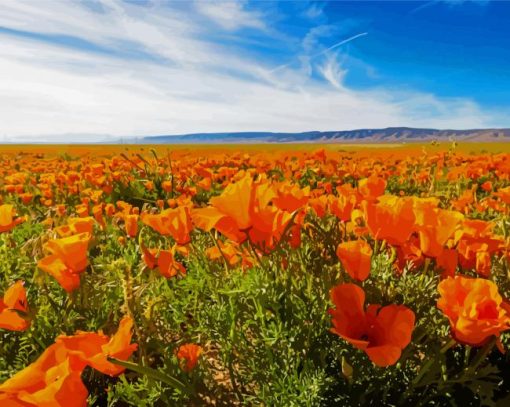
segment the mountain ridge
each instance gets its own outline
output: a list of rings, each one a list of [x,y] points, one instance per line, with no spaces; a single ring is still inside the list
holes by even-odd
[[[210,144],[235,143],[293,143],[297,142],[304,143],[311,142],[334,143],[390,143],[401,142],[446,141],[493,142],[510,142],[510,128],[494,128],[461,130],[447,129],[442,130],[436,129],[401,127],[389,127],[380,129],[366,129],[331,131],[313,131],[293,133],[287,132],[234,132],[212,133],[195,133],[176,135],[165,135],[149,136],[136,139],[138,143],[159,144],[212,143]]]

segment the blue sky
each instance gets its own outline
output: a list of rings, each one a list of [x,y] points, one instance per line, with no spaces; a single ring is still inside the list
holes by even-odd
[[[510,127],[510,26],[510,3],[500,1],[350,2],[301,1],[297,2],[201,1],[173,2],[161,0],[134,1],[108,0],[59,1],[55,0],[4,0],[0,7],[0,141],[61,140],[89,140],[161,134],[179,134],[195,132],[336,130],[396,126],[450,128]]]

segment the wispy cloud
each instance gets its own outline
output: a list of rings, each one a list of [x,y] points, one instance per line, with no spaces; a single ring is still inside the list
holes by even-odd
[[[225,11],[208,11],[198,16],[180,3],[152,2],[146,5],[104,0],[90,7],[78,2],[54,2],[50,8],[45,2],[25,1],[5,1],[0,4],[0,26],[12,31],[0,32],[0,138],[7,140],[34,138],[64,141],[86,135],[87,140],[109,136],[132,136],[224,131],[293,131],[345,129],[404,125],[465,128],[489,126],[493,119],[470,100],[438,98],[434,95],[411,91],[397,93],[383,87],[376,90],[353,90],[345,85],[345,70],[336,56],[342,44],[365,35],[361,32],[311,54],[309,62],[322,76],[314,76],[300,64],[271,71],[272,63],[211,39],[211,34],[223,30],[228,33],[245,28],[260,30],[266,41],[271,41],[258,11],[251,11],[238,2],[229,12],[231,16],[241,15],[241,19],[231,23]],[[92,46],[79,45],[79,40]]]
[[[319,66],[319,70],[326,80],[335,88],[342,91],[343,86],[342,84],[347,71],[341,67],[337,54],[330,54],[327,58],[323,65]]]
[[[440,4],[446,5],[450,7],[460,6],[467,3],[474,4],[481,6],[487,5],[491,0],[433,0],[426,2],[411,10],[411,15],[429,7],[436,5],[442,5]]]
[[[242,28],[265,29],[266,25],[261,14],[247,11],[244,7],[245,2],[239,2],[231,1],[227,2],[223,1],[195,1],[195,7],[197,11],[210,19],[221,27],[227,30],[237,30]]]
[[[369,34],[365,32],[366,33],[360,33],[335,43],[327,48],[315,53],[306,56],[306,62],[309,63],[313,60],[329,52],[356,39]],[[313,31],[308,33],[303,42],[303,46],[309,53],[315,49],[315,42],[317,41],[314,36],[310,36]],[[273,68],[270,72],[276,72],[283,69],[288,67],[298,61],[303,61],[297,55],[294,59],[286,63]]]

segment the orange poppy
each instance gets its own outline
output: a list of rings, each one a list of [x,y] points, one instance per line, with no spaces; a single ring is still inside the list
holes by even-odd
[[[332,318],[333,327],[330,332],[337,334],[358,349],[365,351],[372,362],[379,366],[383,367],[395,364],[400,357],[403,349],[410,343],[415,321],[415,316],[413,311],[402,305],[390,305],[382,307],[373,303],[364,310],[365,296],[363,289],[353,284],[341,284],[331,289],[330,296],[336,308],[328,310]]]
[[[280,209],[284,210],[288,212],[293,212],[305,206],[308,201],[310,193],[310,187],[306,187],[302,189],[297,185],[288,183],[284,183],[278,187],[276,192],[277,196],[272,200],[273,204]]]
[[[125,228],[126,234],[130,237],[136,237],[136,236],[138,232],[138,221],[139,215],[137,214],[129,214],[124,216]]]
[[[454,276],[457,268],[458,262],[458,254],[457,250],[453,249],[448,249],[444,248],[438,257],[436,257],[436,264],[438,268],[443,270],[441,277],[443,278],[450,277]]]
[[[396,247],[396,254],[397,256],[395,264],[398,273],[402,273],[407,265],[410,270],[414,270],[418,269],[422,265],[424,261],[424,257],[422,252],[420,249],[419,239],[416,235],[412,235],[408,241]]]
[[[356,241],[343,242],[339,244],[336,252],[344,268],[350,276],[352,278],[358,281],[363,281],[370,275],[372,249],[366,241],[362,240],[358,240]]]
[[[60,226],[55,228],[55,230],[60,237],[68,237],[77,234],[84,233],[88,233],[92,235],[95,222],[94,218],[90,217],[85,217],[81,218],[69,218],[67,221],[67,225]]]
[[[0,405],[7,407],[29,406],[46,407],[87,407],[88,392],[81,379],[81,371],[73,370],[72,359],[57,357],[58,348],[53,344],[33,363],[0,385]]]
[[[124,317],[120,322],[116,333],[111,338],[101,333],[79,332],[72,336],[61,336],[57,337],[55,344],[68,354],[75,357],[85,365],[87,365],[103,373],[111,376],[115,376],[123,372],[124,368],[107,361],[108,356],[123,360],[128,359],[137,348],[137,344],[131,344],[133,321],[130,317]]]
[[[438,286],[440,297],[437,302],[437,306],[449,319],[453,335],[457,341],[474,346],[481,346],[492,336],[499,336],[501,332],[510,329],[510,317],[502,304],[503,300],[498,291],[497,285],[491,281],[480,278],[471,278],[460,276],[454,276],[441,281]]]
[[[50,254],[38,262],[38,267],[54,277],[63,288],[68,292],[70,292],[78,288],[80,283],[79,274],[85,270],[88,264],[87,253],[89,242],[91,237],[89,233],[81,233],[60,239],[51,240],[46,243],[45,248]]]
[[[108,355],[125,361],[137,348],[137,344],[130,344],[131,340],[133,320],[129,317],[121,319],[117,333],[110,338],[102,333],[79,332],[73,336],[61,336],[57,338],[55,343],[48,347],[37,360],[0,385],[0,402],[2,406],[83,407],[87,405],[88,392],[81,379],[81,375],[85,367],[89,366],[105,374],[114,376],[123,372],[124,368],[107,361]]]
[[[154,269],[157,267],[159,272],[163,277],[170,278],[175,276],[179,273],[186,274],[186,269],[182,264],[175,259],[175,253],[178,249],[178,247],[174,245],[170,250],[149,249],[142,245],[141,247],[143,260],[149,269]]]
[[[30,322],[27,317],[28,307],[25,288],[22,281],[18,281],[8,288],[4,294],[3,299],[0,299],[0,328],[15,331],[24,331],[30,326]]]
[[[193,370],[197,363],[199,357],[203,351],[202,347],[198,345],[194,344],[185,344],[180,346],[176,353],[178,358],[180,362],[181,369],[187,372]]]
[[[455,232],[465,217],[461,213],[437,208],[437,201],[434,199],[425,199],[413,198],[414,207],[414,211],[416,219],[416,228],[419,234],[420,242],[420,247],[423,253],[428,256],[435,257],[440,255],[446,242],[453,237]]]
[[[208,232],[213,228],[235,242],[241,243],[249,237],[251,241],[266,251],[271,249],[281,237],[292,217],[290,213],[279,209],[271,203],[277,197],[276,192],[270,184],[261,182],[256,184],[250,175],[245,175],[240,180],[227,186],[221,195],[210,199],[211,206],[194,210],[192,216],[197,227]]]
[[[8,204],[0,205],[0,232],[6,232],[12,230],[16,226],[24,221],[23,217],[14,218],[15,212],[13,205]]]
[[[400,198],[395,196],[385,195],[378,198],[378,203],[364,201],[362,204],[365,215],[366,225],[369,231],[375,239],[386,240],[391,244],[400,245],[406,242],[415,229],[415,217],[413,209],[413,200],[407,197]]]
[[[345,222],[349,221],[351,219],[351,215],[357,202],[356,195],[353,194],[346,191],[345,186],[341,191],[341,193],[338,197],[330,196],[330,212],[341,220]]]
[[[373,200],[382,195],[383,195],[387,184],[386,180],[374,174],[366,178],[359,180],[358,185],[358,189],[363,198],[369,200]]]
[[[190,211],[187,206],[179,206],[175,209],[171,208],[164,210],[159,214],[154,214],[142,213],[141,218],[142,222],[164,236],[172,236],[178,244],[183,245],[189,243],[190,239],[190,234],[193,229],[193,225],[191,220]]]

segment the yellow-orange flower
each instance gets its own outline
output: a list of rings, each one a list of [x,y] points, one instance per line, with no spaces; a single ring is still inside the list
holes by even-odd
[[[491,281],[480,278],[471,278],[460,276],[448,278],[440,282],[438,286],[440,297],[437,303],[438,308],[446,315],[450,322],[453,336],[460,342],[475,346],[481,346],[490,336],[499,336],[501,332],[510,329],[510,317],[502,305],[502,298],[498,291],[497,285]]]
[[[91,237],[89,233],[81,233],[60,239],[51,240],[46,243],[45,248],[50,254],[38,262],[38,267],[54,277],[63,288],[68,292],[70,292],[79,287],[80,280],[78,275],[85,270],[88,264],[87,252],[89,243]]]
[[[8,288],[4,294],[3,299],[0,299],[0,328],[15,331],[22,331],[27,329],[30,325],[28,318],[28,307],[25,288],[22,281],[18,281]]]
[[[413,311],[402,305],[390,305],[382,307],[373,303],[364,310],[365,296],[363,289],[353,284],[341,284],[331,289],[330,293],[331,299],[336,308],[328,310],[332,317],[333,327],[331,331],[366,353],[372,362],[379,366],[383,367],[395,364],[400,357],[403,349],[410,343],[415,321],[415,316]]]
[[[340,243],[337,248],[337,254],[344,268],[351,277],[352,278],[359,281],[364,281],[369,276],[371,265],[372,250],[369,244],[363,240],[358,240],[356,241],[352,241]]]

